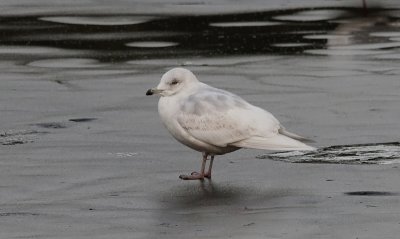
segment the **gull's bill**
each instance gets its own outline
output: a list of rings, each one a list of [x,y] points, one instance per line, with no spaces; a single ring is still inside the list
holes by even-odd
[[[155,88],[151,88],[153,89],[148,89],[146,93],[146,95],[150,95],[163,93],[162,92],[162,90]]]

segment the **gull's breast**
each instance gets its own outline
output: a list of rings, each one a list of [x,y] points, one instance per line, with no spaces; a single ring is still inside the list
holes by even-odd
[[[160,117],[164,125],[168,130],[173,137],[181,143],[197,151],[220,155],[237,150],[240,148],[228,146],[226,147],[221,147],[209,144],[209,143],[201,141],[197,139],[192,136],[182,127],[178,121],[178,115],[180,114],[181,106],[180,102],[177,97],[161,97],[158,104],[158,109]]]

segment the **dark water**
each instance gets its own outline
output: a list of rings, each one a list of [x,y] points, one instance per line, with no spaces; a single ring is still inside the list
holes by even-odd
[[[341,55],[368,57],[373,56],[373,60],[391,60],[395,61],[400,59],[400,9],[372,8],[367,9],[350,7],[319,7],[310,9],[287,9],[246,13],[210,15],[182,15],[178,16],[158,15],[53,15],[6,16],[0,17],[0,54],[3,60],[9,59],[30,67],[67,68],[76,70],[75,75],[98,74],[100,69],[113,63],[121,63],[143,59],[200,58],[235,56],[282,55],[332,56]],[[311,153],[279,153],[260,157],[289,162],[304,163],[382,164],[399,162],[400,147],[398,142],[326,147]],[[38,132],[30,130],[4,131],[0,136],[1,145],[14,145],[32,142]],[[67,128],[69,124],[64,121],[33,124],[43,130]],[[68,123],[91,122],[97,118],[70,118]],[[71,90],[80,90],[73,85],[69,85],[68,81],[55,79],[55,83],[66,86]],[[78,70],[93,67],[98,71],[86,73]],[[190,61],[181,65],[194,65]],[[209,63],[203,63],[199,66],[204,66]]]
[[[373,51],[400,47],[400,32],[398,27],[400,14],[396,9],[374,8],[366,10],[361,8],[329,8],[297,9],[247,13],[193,16],[109,15],[64,15],[60,16],[46,15],[10,17],[1,17],[0,28],[1,54],[14,51],[39,52],[53,51],[59,49],[79,50],[79,52],[69,52],[68,59],[58,62],[62,64],[83,65],[87,66],[98,62],[116,62],[143,59],[153,59],[177,57],[203,57],[243,55],[280,54],[346,54],[349,49],[358,54],[369,54]],[[38,66],[57,64],[53,61],[42,60],[31,64]],[[50,47],[53,49],[31,48],[24,47]],[[7,50],[5,46],[14,47]]]

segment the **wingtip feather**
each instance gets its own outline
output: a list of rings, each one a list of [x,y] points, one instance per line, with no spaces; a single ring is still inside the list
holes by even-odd
[[[250,148],[270,150],[283,151],[290,151],[294,150],[305,151],[312,151],[317,149],[313,147],[291,138],[284,135],[275,135],[277,136],[267,138],[261,137],[254,137],[237,142],[230,145],[243,148]]]

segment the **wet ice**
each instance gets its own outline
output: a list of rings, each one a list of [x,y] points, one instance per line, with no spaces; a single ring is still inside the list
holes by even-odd
[[[333,146],[321,148],[314,152],[293,152],[275,153],[267,155],[260,155],[256,158],[265,159],[269,159],[293,163],[320,163],[343,164],[395,164],[400,163],[400,142],[393,142],[391,143],[361,144],[357,145],[345,145]]]

